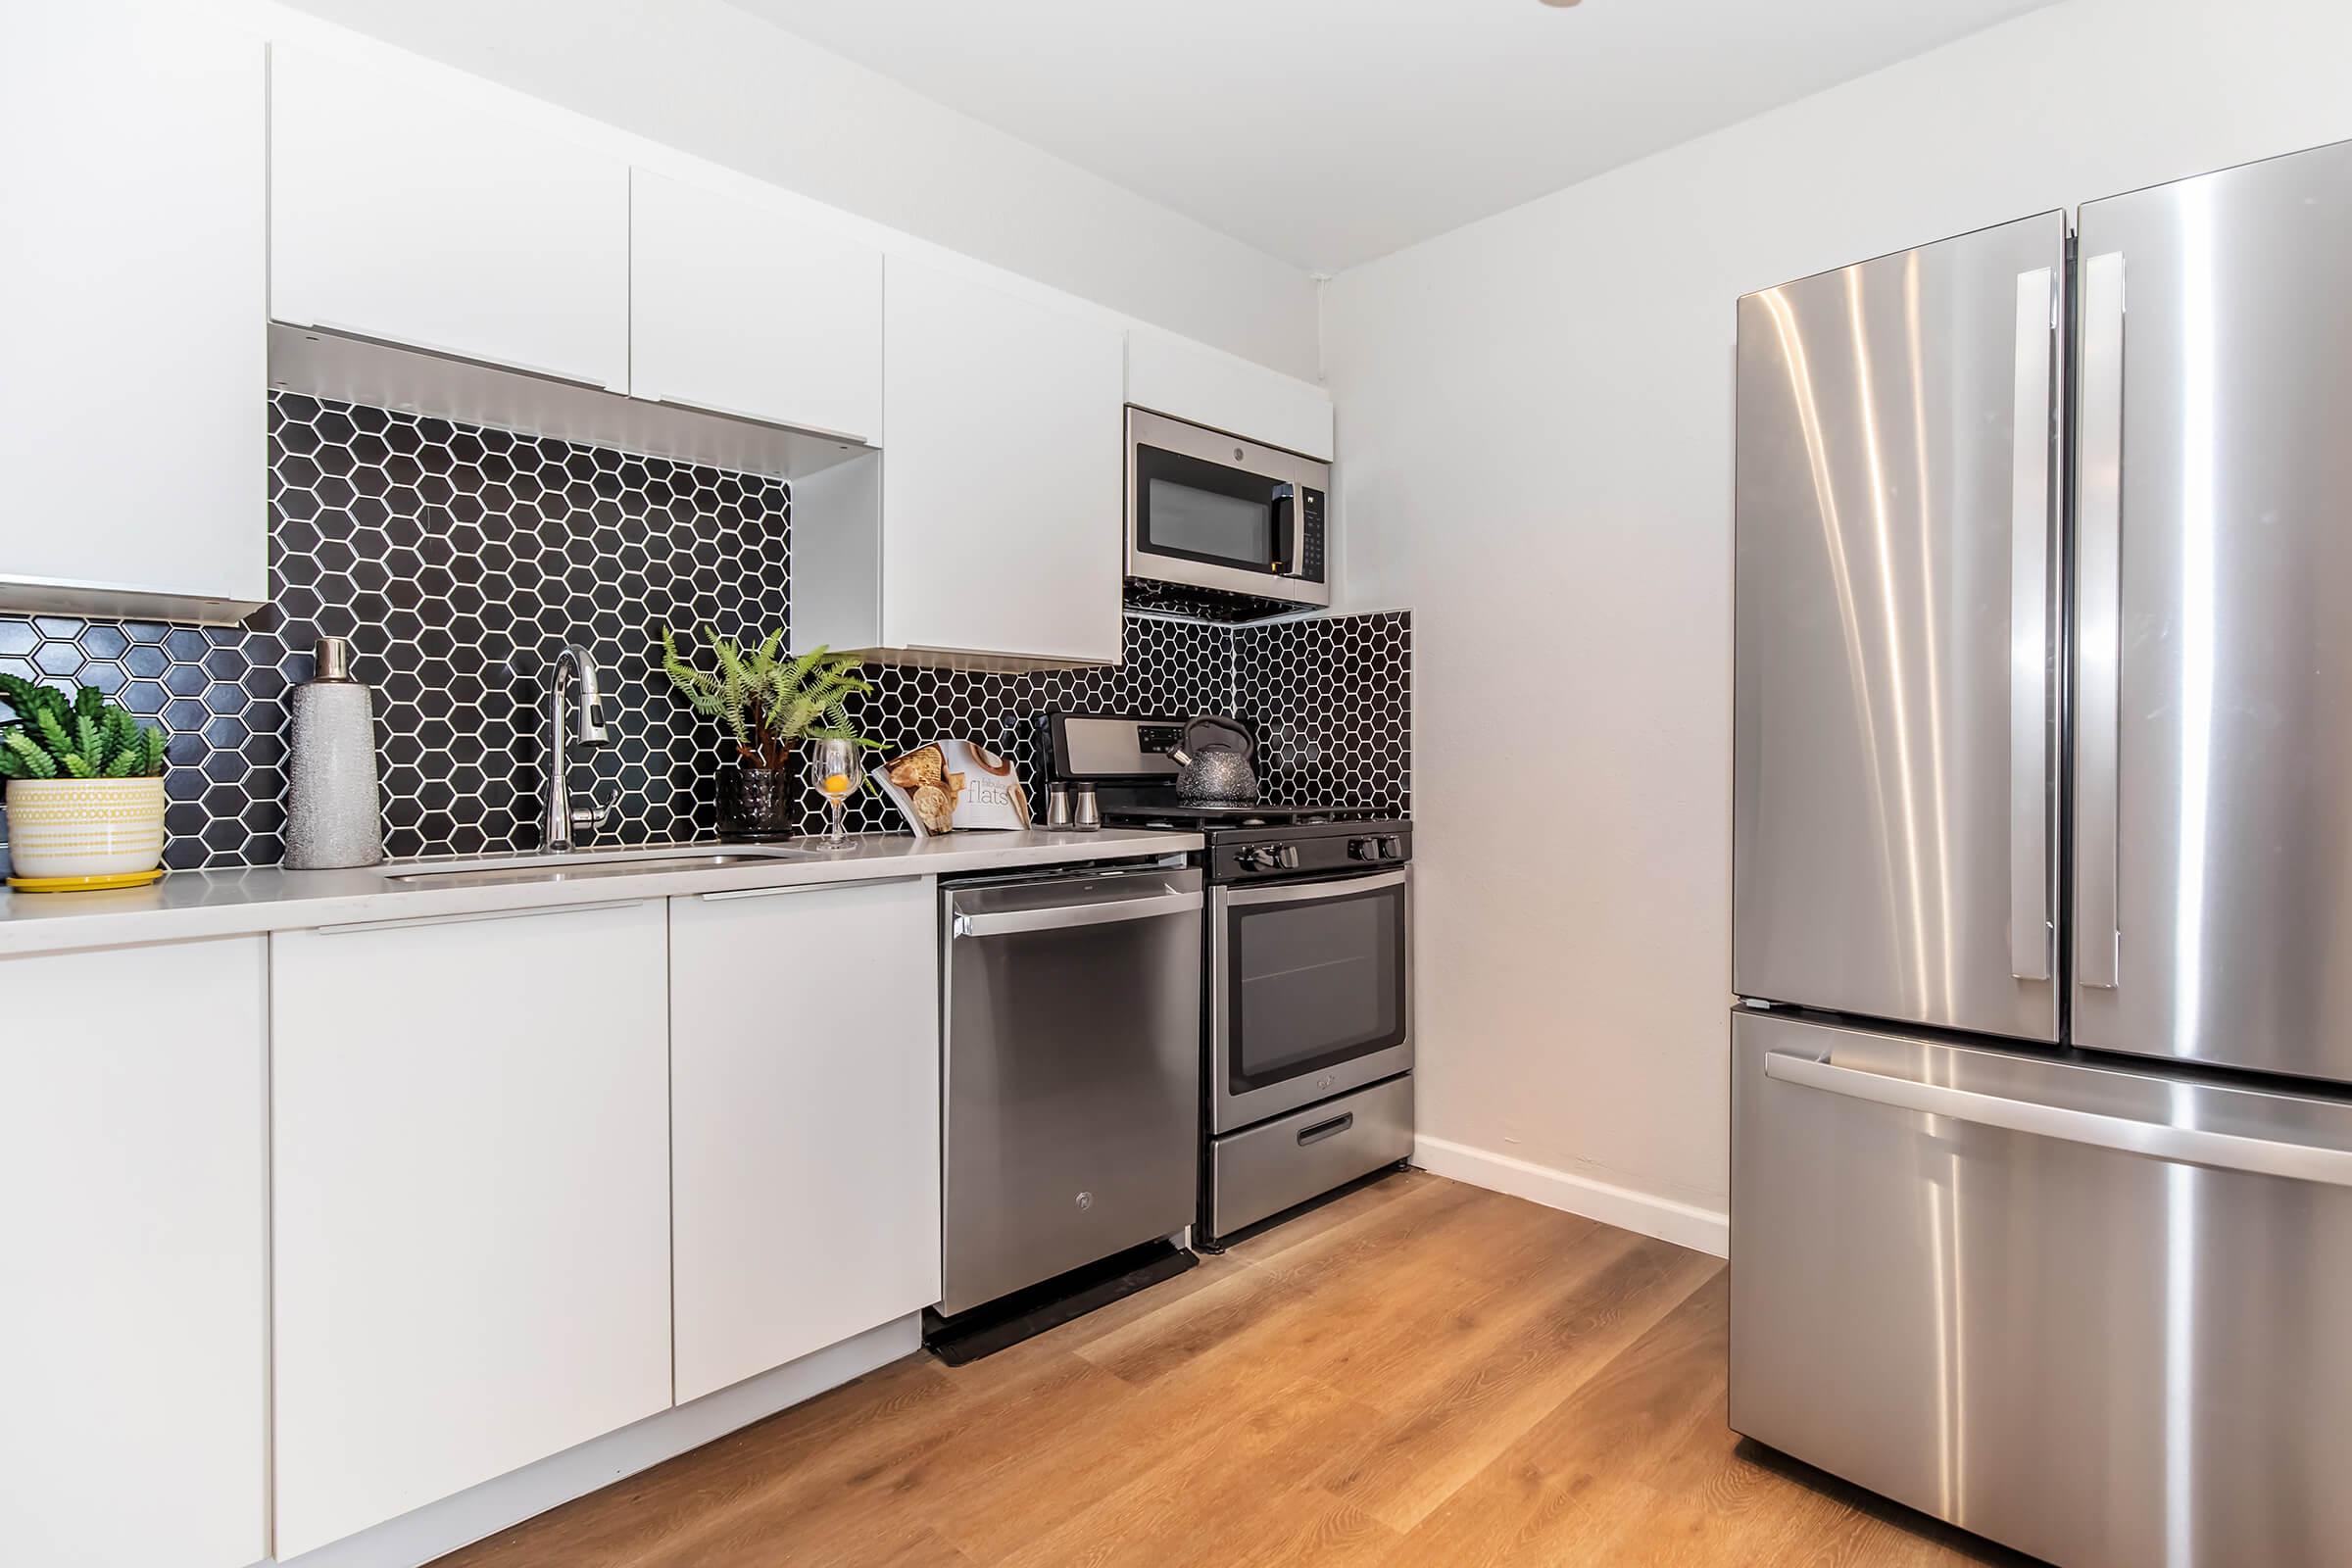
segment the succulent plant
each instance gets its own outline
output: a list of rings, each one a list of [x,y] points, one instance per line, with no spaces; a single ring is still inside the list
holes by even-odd
[[[13,711],[13,721],[0,730],[0,779],[28,780],[154,777],[165,772],[167,736],[160,728],[145,726],[97,688],[82,685],[70,700],[62,691],[11,675],[0,675],[0,698]]]

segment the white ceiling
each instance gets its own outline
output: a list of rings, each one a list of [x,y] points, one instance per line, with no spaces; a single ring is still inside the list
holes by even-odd
[[[1563,10],[1531,0],[734,0],[735,4],[992,125],[1310,270],[1336,271],[1931,48],[2050,0],[1590,0]]]

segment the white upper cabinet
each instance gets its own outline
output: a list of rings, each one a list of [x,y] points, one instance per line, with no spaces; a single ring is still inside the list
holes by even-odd
[[[267,598],[265,44],[184,0],[76,0],[76,4],[12,7],[0,26],[0,186],[7,198],[0,237],[0,609],[220,621],[237,619]]]
[[[1129,404],[1328,463],[1334,456],[1334,420],[1332,405],[1325,389],[1194,341],[1149,327],[1137,326],[1129,334],[1126,393]]]
[[[683,1403],[937,1302],[940,1289],[940,1079],[937,895],[929,881],[906,880],[671,901],[671,1089],[677,1398]],[[824,978],[781,1005],[746,1001],[745,978],[768,972],[781,960],[822,969]]]
[[[267,1556],[266,988],[263,939],[243,938],[0,961],[10,1007],[0,1034],[0,1561],[43,1568],[242,1568]],[[117,999],[143,999],[118,1019]]]
[[[721,193],[638,168],[632,172],[630,319],[631,394],[880,445],[882,423],[882,258],[880,250],[827,229],[776,204]]]
[[[276,1556],[286,1559],[648,1416],[671,1405],[665,906],[652,903],[564,906],[504,916],[276,934],[271,940]]]
[[[964,273],[892,257],[885,272],[884,402],[889,440],[883,467],[880,568],[882,643],[886,647],[1066,662],[1117,662],[1121,654],[1123,564],[1123,330],[1105,318],[1005,292]]]
[[[272,52],[270,185],[270,315],[275,318],[624,391],[629,379],[629,169],[623,160],[573,144],[540,125],[408,78],[283,47]]]

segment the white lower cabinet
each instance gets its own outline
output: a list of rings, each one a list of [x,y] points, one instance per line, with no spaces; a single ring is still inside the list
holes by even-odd
[[[272,940],[275,1555],[288,1558],[666,1408],[671,1402],[665,915],[661,902],[564,906],[493,917],[278,934]],[[745,1011],[771,1005],[763,990]]]
[[[267,1555],[265,976],[262,938],[0,960],[9,1004],[0,1031],[0,1561],[53,1568],[240,1568]]]
[[[939,1022],[936,894],[931,882],[907,879],[671,901],[671,1080],[677,1396],[682,1403],[936,1302],[940,1276]]]

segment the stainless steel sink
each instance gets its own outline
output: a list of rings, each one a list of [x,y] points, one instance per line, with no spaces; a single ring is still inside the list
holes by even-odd
[[[822,853],[779,846],[709,844],[670,845],[469,859],[398,862],[382,871],[385,879],[404,888],[422,889],[580,880],[653,872],[702,870],[781,860],[827,858]]]

